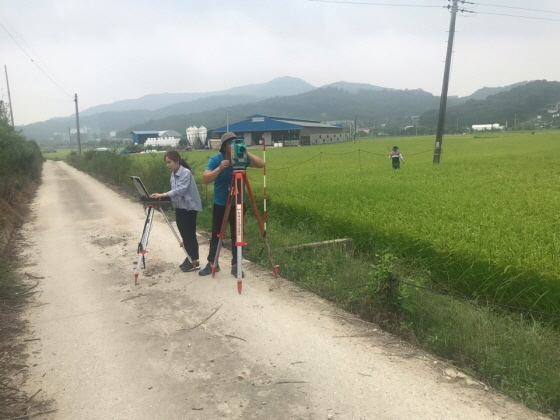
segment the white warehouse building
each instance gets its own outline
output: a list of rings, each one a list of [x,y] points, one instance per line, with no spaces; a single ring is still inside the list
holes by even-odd
[[[472,125],[472,130],[475,131],[483,131],[498,130],[502,130],[504,127],[496,123],[492,124],[488,124]]]
[[[151,137],[147,138],[144,144],[145,146],[160,147],[170,147],[177,148],[179,144],[181,137],[180,133],[172,130],[167,130],[165,131],[160,131],[157,133],[157,137]]]

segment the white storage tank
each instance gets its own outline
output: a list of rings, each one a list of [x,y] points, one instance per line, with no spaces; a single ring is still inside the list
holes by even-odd
[[[196,141],[198,137],[198,128],[195,126],[189,126],[186,131],[187,139],[192,146]]]
[[[198,138],[202,144],[206,144],[207,136],[207,128],[203,126],[200,126],[198,129]]]

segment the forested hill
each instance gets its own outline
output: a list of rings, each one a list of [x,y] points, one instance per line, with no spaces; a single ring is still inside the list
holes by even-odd
[[[129,127],[129,130],[146,130],[151,129],[155,126],[164,127],[182,132],[190,125],[198,126],[203,125],[210,129],[226,125],[226,111],[229,115],[229,123],[236,122],[254,114],[258,114],[325,121],[353,120],[357,117],[359,125],[366,126],[397,123],[402,124],[403,118],[421,114],[427,110],[438,108],[440,98],[421,90],[360,90],[354,93],[342,89],[331,87],[324,87],[308,92],[292,96],[270,98],[259,102],[215,109],[210,111],[184,115],[178,115]]]
[[[263,99],[251,94],[214,96],[178,103],[152,110],[143,109],[107,112],[80,116],[80,127],[93,128],[94,132],[104,135],[111,131],[117,131],[120,138],[129,138],[131,130],[175,130],[183,134],[189,126],[205,126],[209,130],[243,120],[254,113],[282,117],[328,121],[357,120],[359,127],[385,127],[391,131],[400,130],[406,126],[417,125],[419,116],[419,125],[430,131],[436,127],[440,98],[422,90],[402,90],[381,88],[377,86],[342,82],[337,84],[314,89],[296,95],[270,97]],[[446,122],[447,127],[469,127],[474,124],[498,123],[502,125],[517,123],[533,119],[542,112],[547,116],[546,107],[560,101],[560,82],[532,81],[480,100],[454,97],[448,98]],[[21,127],[25,136],[40,142],[48,142],[58,132],[58,138],[67,138],[69,127],[75,127],[75,116],[50,120]]]
[[[271,97],[278,96],[288,96],[306,92],[317,88],[316,87],[298,78],[286,76],[276,78],[266,83],[245,85],[232,88],[225,90],[212,92],[190,93],[169,93],[145,95],[139,98],[122,100],[109,104],[100,105],[89,108],[83,111],[82,115],[92,115],[105,112],[139,110],[157,110],[177,104],[191,102],[201,99],[213,97],[236,96],[252,97],[255,100],[260,100]]]
[[[541,114],[543,118],[547,117],[546,107],[560,102],[560,82],[542,80],[529,82],[506,91],[490,96],[483,100],[476,100],[472,99],[460,105],[448,106],[446,114],[446,127],[454,126],[469,127],[476,124],[491,124],[496,123],[505,126],[507,121],[508,126],[513,126],[514,121],[523,122],[534,119]],[[424,126],[431,127],[437,124],[438,110],[430,110],[421,116],[419,123]]]

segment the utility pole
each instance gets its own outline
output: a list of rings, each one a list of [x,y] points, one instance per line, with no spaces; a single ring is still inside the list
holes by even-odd
[[[79,121],[78,102],[78,97],[76,93],[74,99],[75,103],[76,121],[77,133],[78,153],[81,157],[81,145],[80,132]]]
[[[356,142],[357,130],[357,115],[355,116],[354,125],[354,136],[353,140],[354,144]]]
[[[456,15],[458,10],[458,0],[453,0],[453,4],[451,7],[451,18],[449,32],[446,58],[443,83],[441,96],[437,130],[434,151],[433,164],[439,164],[441,156],[446,107],[449,81],[449,77],[453,47],[454,34],[455,30]]]
[[[5,71],[7,87],[8,98],[10,114],[12,127],[15,127],[14,122],[14,118],[13,114],[11,98],[9,85],[7,69],[7,67],[5,64]]]

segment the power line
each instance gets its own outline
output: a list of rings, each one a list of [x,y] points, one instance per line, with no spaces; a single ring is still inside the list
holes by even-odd
[[[357,5],[376,6],[403,7],[426,8],[447,8],[450,6],[421,5],[407,4],[374,3],[370,2],[363,2],[344,0],[307,0],[310,1],[328,3],[351,4]],[[556,21],[560,21],[559,19],[527,16],[506,14],[486,12],[474,11],[466,9],[459,9],[458,12],[467,12],[481,14],[500,16],[520,18],[537,20]],[[491,4],[468,2],[461,0],[461,3],[476,6],[497,7],[528,11],[546,13],[560,14],[560,12],[536,9],[508,6],[503,6]]]
[[[45,62],[45,61],[41,59],[41,58],[25,40],[10,23],[2,13],[0,13],[0,15],[9,26],[13,32],[14,33],[21,39],[26,46],[39,60],[49,72],[53,73],[52,71]]]
[[[516,15],[505,14],[486,12],[475,11],[472,13],[478,14],[489,15],[500,16],[511,17],[529,19],[538,20],[553,21],[560,22],[560,19],[544,18]]]
[[[560,14],[560,12],[556,11],[545,10],[528,8],[509,6],[505,6],[492,4],[480,3],[474,3],[468,2],[468,4],[478,5],[492,7],[503,8],[521,10],[531,11],[536,12],[549,13],[556,14]]]
[[[72,96],[51,78],[35,61],[19,43],[12,35],[4,25],[0,21],[0,26],[3,26],[2,27],[10,37],[22,51],[49,80],[63,92],[67,95],[67,96],[72,97]]]
[[[380,3],[360,2],[340,0],[309,0],[309,1],[329,3],[355,4],[359,5],[380,6],[403,7],[429,8],[444,8],[448,6],[442,6],[422,5],[400,4]]]

